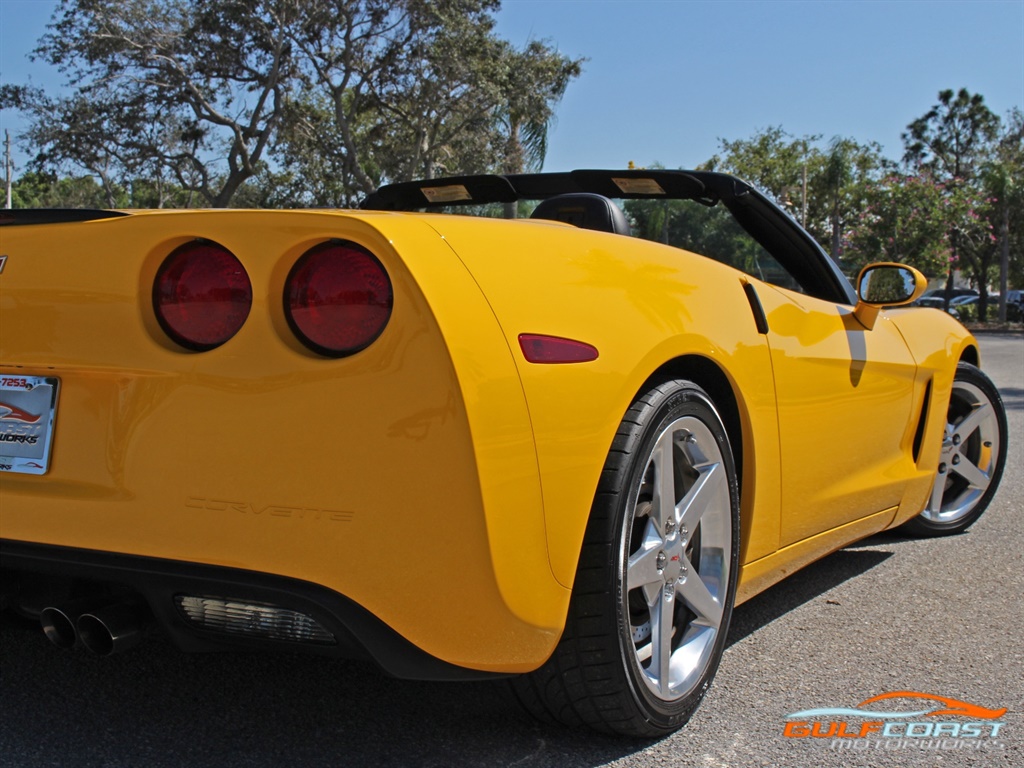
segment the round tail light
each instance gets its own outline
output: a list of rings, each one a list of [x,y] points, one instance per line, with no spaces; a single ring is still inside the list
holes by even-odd
[[[248,316],[252,302],[252,287],[247,273],[236,257],[224,247],[210,241],[193,241],[177,248],[167,257],[157,272],[153,295],[155,313],[160,325],[170,338],[180,345],[191,350],[204,351],[220,346],[239,331]]]
[[[393,290],[388,274],[378,259],[365,249],[351,242],[331,241],[313,247],[298,260],[290,272],[285,286],[284,307],[289,324],[300,341],[311,350],[328,357],[343,357],[364,349],[380,336],[389,320],[393,304]]]

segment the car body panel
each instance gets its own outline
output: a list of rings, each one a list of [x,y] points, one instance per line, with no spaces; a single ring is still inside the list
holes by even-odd
[[[911,460],[908,447],[914,432],[913,411],[915,364],[900,333],[884,318],[868,332],[846,307],[770,286],[759,292],[767,316],[777,390],[782,452],[786,459],[782,468],[783,506],[786,510],[779,543],[785,546],[883,510],[895,508],[901,501]]]
[[[473,218],[449,216],[430,219],[469,267],[483,289],[504,330],[508,345],[515,350],[537,444],[553,572],[562,584],[572,584],[579,547],[601,468],[621,418],[648,378],[668,362],[689,355],[713,361],[730,360],[726,370],[737,392],[744,393],[739,409],[748,428],[753,462],[749,479],[759,487],[757,516],[752,506],[744,507],[744,558],[756,558],[778,547],[778,448],[773,386],[763,377],[769,354],[764,337],[759,335],[736,271],[680,250],[642,241],[630,241],[625,252],[621,236],[576,230],[565,225],[549,223],[482,222]],[[526,363],[516,342],[520,333],[539,333],[575,339],[597,345],[600,355],[595,361],[581,365],[543,366]],[[495,228],[512,230],[521,249],[515,256],[515,270],[494,253]],[[712,327],[705,320],[720,312]]]

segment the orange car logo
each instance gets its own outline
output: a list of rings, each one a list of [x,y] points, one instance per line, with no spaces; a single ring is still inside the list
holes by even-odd
[[[947,716],[951,715],[967,717],[975,720],[984,719],[995,720],[1007,712],[1006,708],[994,710],[949,697],[913,691],[896,691],[878,695],[864,700],[853,708],[821,708],[801,711],[788,715],[786,719],[795,719],[836,716],[845,717],[860,717],[888,719]],[[910,711],[882,711],[868,706],[883,701],[900,698],[914,698],[937,702],[941,705],[930,709],[918,709]]]
[[[858,708],[884,700],[898,698],[916,698],[937,701],[944,706],[927,712],[925,716],[931,717],[952,715],[968,717],[975,720],[984,719],[996,719],[1002,716],[1007,712],[1007,708],[994,710],[949,697],[910,691],[898,691],[878,695],[865,700],[858,704]]]
[[[32,414],[24,410],[8,404],[0,402],[0,420],[15,421],[31,424],[38,422],[42,416],[41,414]]]

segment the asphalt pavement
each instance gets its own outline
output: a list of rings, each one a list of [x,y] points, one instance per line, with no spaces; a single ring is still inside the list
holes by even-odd
[[[38,630],[7,617],[0,621],[0,766],[217,766],[520,766],[527,768],[554,766],[1024,766],[1024,569],[1024,336],[989,334],[980,337],[984,367],[1001,389],[1009,414],[1009,456],[1001,490],[983,518],[962,536],[915,541],[890,534],[875,536],[823,559],[736,609],[729,644],[711,692],[687,727],[665,740],[637,742],[536,723],[520,709],[503,683],[419,683],[388,679],[370,666],[303,656],[188,655],[155,641],[108,659],[54,649]],[[870,697],[901,691],[929,693],[1007,712],[973,737],[949,724],[932,739],[935,717],[906,738],[786,737],[787,715],[812,708],[854,707]],[[961,729],[969,718],[943,717]],[[886,711],[900,708],[896,700],[878,705]]]

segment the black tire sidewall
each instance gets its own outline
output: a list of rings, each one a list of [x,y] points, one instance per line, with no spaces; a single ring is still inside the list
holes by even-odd
[[[676,380],[659,385],[636,403],[646,402],[630,434],[636,446],[626,471],[620,475],[615,514],[610,516],[617,541],[617,562],[610,565],[617,570],[614,594],[620,656],[625,677],[637,707],[651,724],[666,731],[677,729],[688,720],[706,693],[716,673],[725,645],[735,596],[739,565],[739,496],[737,475],[730,443],[721,419],[710,398],[703,390],[691,382]],[[675,420],[688,416],[699,419],[715,437],[726,468],[730,494],[732,529],[732,553],[723,617],[707,667],[691,691],[676,701],[666,702],[653,695],[641,677],[630,636],[624,566],[628,559],[629,536],[627,528],[631,520],[635,493],[640,484],[648,459],[660,434]]]

